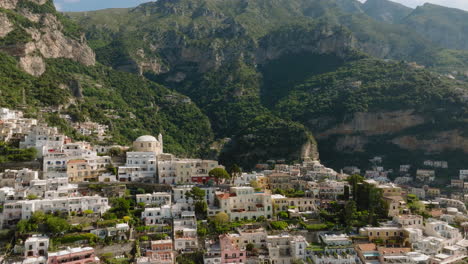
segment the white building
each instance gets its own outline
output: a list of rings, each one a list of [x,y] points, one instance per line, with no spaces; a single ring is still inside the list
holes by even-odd
[[[423,228],[423,217],[419,215],[414,215],[405,214],[401,215],[397,215],[393,217],[393,222],[394,222],[400,226],[402,227],[415,228]]]
[[[171,206],[169,205],[164,205],[160,207],[150,208],[145,208],[145,209],[142,213],[141,217],[142,219],[145,223],[145,225],[152,225],[163,224],[167,223],[171,218],[172,220],[172,213]]]
[[[227,213],[232,221],[237,221],[243,219],[256,219],[262,216],[269,220],[273,215],[271,194],[268,192],[257,192],[251,187],[231,187],[229,192],[226,193],[222,192],[217,192],[217,198],[219,202],[219,208],[209,208],[207,213],[211,216],[215,215],[220,212]]]
[[[95,195],[97,196],[68,197],[49,199],[20,201],[9,203],[5,203],[2,218],[2,225],[7,226],[11,225],[22,219],[29,219],[35,211],[42,211],[46,213],[52,213],[57,211],[70,213],[71,212],[81,212],[88,210],[101,214],[107,211],[110,207],[107,198]]]
[[[260,173],[254,172],[250,173],[242,173],[240,177],[235,178],[234,183],[234,185],[238,186],[247,185],[251,185],[249,184],[253,181],[259,181],[257,180],[261,177],[265,177],[263,176],[265,175]]]
[[[273,261],[270,263],[283,263],[288,264],[295,260],[306,260],[306,249],[309,245],[305,238],[303,236],[283,235],[272,235],[267,237],[267,247],[269,254],[269,258]]]
[[[53,128],[45,126],[40,125],[36,126],[33,126],[30,132],[25,136],[24,140],[20,142],[20,148],[36,148],[38,152],[38,156],[41,157],[48,152],[55,149],[59,149],[66,143],[67,137],[59,133],[57,128]]]
[[[425,237],[416,242],[412,244],[413,249],[418,252],[422,253],[426,255],[433,255],[441,253],[444,246],[445,247],[446,246],[445,239],[436,237],[428,236],[430,237]]]
[[[48,251],[49,243],[49,238],[46,236],[37,235],[33,235],[33,236],[26,239],[24,246],[24,256],[27,257],[33,257],[46,256]]]
[[[29,186],[31,181],[39,179],[38,178],[38,171],[34,171],[30,169],[24,168],[25,169],[17,170],[13,170],[7,169],[2,173],[0,173],[0,187],[12,187],[18,190],[23,188]]]
[[[220,167],[217,161],[212,160],[192,159],[184,159],[176,158],[172,155],[165,154],[163,158],[161,154],[159,161],[158,162],[158,182],[162,184],[180,184],[201,183],[205,184],[210,180],[215,180],[210,178],[208,174],[210,170]]]
[[[336,235],[334,234],[328,235],[330,234],[323,234],[325,235],[320,235],[320,240],[321,238],[322,243],[328,246],[348,246],[352,244],[352,242],[349,236],[345,234]]]
[[[466,205],[462,201],[455,199],[451,199],[438,197],[436,200],[441,206],[448,207],[453,207],[457,209],[462,212],[466,212]]]
[[[463,238],[461,232],[456,228],[451,226],[447,223],[445,222],[432,219],[430,219],[426,222],[425,226],[424,231],[426,235],[441,238],[445,240],[446,244],[450,246],[455,244]]]
[[[152,136],[147,135],[137,138],[133,143],[133,152],[127,152],[127,157],[125,166],[119,168],[118,177],[119,181],[126,182],[132,181],[149,182],[157,183],[157,156],[163,153],[163,147],[162,134],[159,135],[159,140]]]
[[[138,194],[136,195],[136,199],[137,203],[144,203],[145,205],[149,205],[157,207],[159,206],[166,205],[171,205],[171,195],[170,193],[162,192],[154,192],[150,194],[149,193],[145,194]]]
[[[191,211],[184,211],[181,215],[179,219],[174,219],[174,249],[184,251],[192,251],[198,249],[197,224],[196,218],[195,216],[195,212]]]

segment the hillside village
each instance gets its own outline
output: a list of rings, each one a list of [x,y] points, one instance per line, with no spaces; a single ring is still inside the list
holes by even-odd
[[[150,264],[191,263],[217,264],[238,263],[287,264],[294,263],[339,264],[377,263],[382,264],[437,264],[460,263],[468,257],[466,234],[468,230],[468,217],[466,207],[468,184],[468,168],[452,179],[450,186],[435,186],[437,170],[448,168],[447,162],[427,160],[417,168],[408,164],[402,164],[398,171],[384,169],[381,165],[383,157],[375,157],[369,161],[372,169],[362,170],[354,166],[345,167],[339,172],[326,167],[316,160],[307,159],[294,165],[272,160],[264,164],[258,164],[254,172],[244,172],[237,166],[224,167],[215,160],[177,157],[164,151],[164,135],[143,135],[135,139],[131,146],[105,145],[94,145],[88,142],[76,142],[40,120],[25,117],[21,111],[2,108],[0,114],[0,200],[1,207],[0,222],[1,263],[45,264],[126,263]],[[85,134],[97,129],[100,138],[105,138],[106,127],[90,123],[75,127]]]

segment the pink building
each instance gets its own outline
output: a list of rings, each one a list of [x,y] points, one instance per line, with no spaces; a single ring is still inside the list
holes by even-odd
[[[231,239],[229,235],[220,235],[219,240],[220,240],[221,256],[221,264],[234,263],[245,263],[246,257],[246,253],[245,249],[241,250],[235,242]]]
[[[68,249],[56,252],[49,252],[48,257],[47,264],[82,264],[95,263],[99,263],[99,258],[96,258],[94,248],[88,247],[83,248],[79,247],[77,248],[68,248]]]

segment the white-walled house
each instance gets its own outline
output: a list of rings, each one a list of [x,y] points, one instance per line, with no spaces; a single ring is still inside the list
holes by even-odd
[[[2,218],[2,225],[7,226],[11,225],[22,219],[29,219],[35,211],[42,211],[46,213],[52,213],[57,211],[69,213],[74,212],[82,212],[86,210],[91,210],[97,214],[101,214],[110,209],[107,198],[95,195],[97,196],[66,197],[50,199],[19,201],[11,203],[5,203]]]
[[[24,249],[24,256],[27,257],[33,257],[46,256],[48,251],[49,243],[49,239],[47,236],[37,235],[33,235],[25,240]]]
[[[227,213],[232,221],[236,221],[244,219],[256,219],[262,216],[269,220],[273,215],[273,208],[272,204],[271,193],[265,191],[257,192],[251,187],[244,186],[246,187],[231,187],[229,192],[218,192],[217,196],[219,207],[212,207],[208,209],[208,214],[212,216],[220,212]]]
[[[152,225],[163,224],[167,223],[171,218],[172,220],[172,215],[171,206],[169,205],[164,205],[160,207],[150,208],[145,208],[145,209],[142,213],[141,218],[145,223],[145,225]]]
[[[139,203],[143,203],[148,206],[148,205],[157,207],[160,206],[167,205],[171,205],[171,194],[166,192],[152,192],[154,193],[138,194],[136,196],[136,202]]]

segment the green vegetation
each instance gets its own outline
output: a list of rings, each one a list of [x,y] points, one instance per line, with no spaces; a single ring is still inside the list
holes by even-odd
[[[178,255],[176,259],[176,263],[185,264],[203,264],[203,252],[196,252],[192,253],[187,253]]]
[[[286,230],[288,227],[288,223],[283,221],[272,221],[270,224],[272,229],[277,230]]]
[[[38,211],[33,214],[29,220],[21,220],[17,223],[16,227],[16,231],[20,234],[25,234],[33,232],[47,232],[53,236],[57,236],[69,231],[73,230],[72,226],[68,223],[66,219],[59,216],[49,214],[45,214],[43,211]]]
[[[468,39],[465,33],[468,26],[468,14],[466,11],[452,8],[448,8],[438,5],[428,3],[417,8],[409,15],[404,18],[401,22],[439,46],[449,49],[468,50]]]
[[[201,189],[198,187],[193,187],[190,191],[186,193],[186,197],[188,198],[192,198],[194,201],[195,211],[197,219],[205,219],[207,218],[207,214],[208,206],[206,201],[205,200],[205,191]]]
[[[210,170],[208,174],[211,178],[212,177],[216,178],[217,181],[222,180],[226,180],[231,178],[231,176],[225,169],[221,168],[215,168],[211,170]]]
[[[35,159],[36,158],[37,150],[34,148],[24,149],[20,149],[4,142],[0,142],[0,163],[14,161],[14,162],[31,161]]]
[[[87,67],[68,60],[49,60],[46,74],[38,78],[31,77],[17,68],[17,62],[10,56],[0,53],[0,105],[11,108],[15,108],[22,104],[23,96],[27,104],[31,107],[30,111],[35,111],[35,107],[52,106],[62,104],[71,96],[71,91],[60,89],[58,79],[64,84],[72,86],[76,83],[82,90],[85,97],[63,111],[64,114],[69,114],[75,121],[92,120],[110,126],[110,135],[116,143],[127,144],[142,134],[157,134],[161,132],[164,134],[165,148],[170,152],[182,155],[204,155],[207,145],[212,139],[209,121],[194,104],[181,102],[184,97],[132,74],[117,72],[103,66]],[[50,124],[58,127],[68,135],[78,140],[83,139],[90,140],[81,136],[66,122],[55,114],[49,114],[44,117]],[[175,101],[169,96],[176,96],[180,102]],[[192,123],[191,120],[200,120]]]
[[[109,126],[110,143],[127,144],[140,135],[164,133],[165,151],[181,156],[218,157],[229,168],[236,163],[249,170],[257,163],[273,159],[283,159],[289,162],[299,161],[304,155],[317,158],[317,144],[312,134],[321,135],[327,129],[350,119],[357,112],[378,112],[411,109],[425,118],[425,123],[392,136],[416,135],[427,138],[439,131],[450,128],[465,128],[467,106],[463,99],[466,85],[401,62],[377,60],[359,52],[367,52],[376,57],[413,61],[433,69],[451,71],[456,67],[460,77],[467,64],[463,59],[468,56],[465,51],[442,49],[404,25],[379,22],[364,14],[370,10],[356,1],[282,0],[255,0],[244,6],[241,2],[207,0],[146,3],[135,9],[123,9],[67,14],[80,25],[56,12],[50,0],[44,6],[21,0],[20,7],[39,14],[54,13],[63,26],[64,35],[81,40],[81,26],[95,51],[99,62],[96,66],[87,67],[66,59],[48,59],[46,73],[37,79],[19,70],[16,58],[0,53],[0,105],[12,108],[29,105],[25,112],[39,114],[38,108],[65,106],[59,114],[69,114],[73,121],[95,121]],[[343,161],[335,167],[366,161],[368,157],[346,147],[338,150],[337,143],[341,139],[338,135],[320,138],[319,145],[323,160]],[[15,30],[0,41],[20,44],[30,40],[24,28],[44,26],[30,21],[15,10],[2,10],[15,25]],[[365,154],[385,151],[397,157],[403,153],[392,142],[392,137],[384,133],[370,139],[362,149]],[[77,140],[95,141],[94,137],[82,137],[56,114],[38,115]],[[213,141],[226,143],[210,148]],[[448,24],[438,18],[437,24]]]
[[[301,190],[292,189],[284,190],[280,189],[277,189],[273,190],[274,195],[275,194],[279,194],[283,195],[287,197],[303,197],[305,196],[305,192]]]

